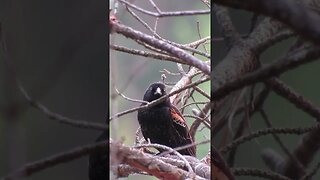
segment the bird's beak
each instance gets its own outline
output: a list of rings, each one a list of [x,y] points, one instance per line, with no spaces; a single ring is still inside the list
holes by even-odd
[[[162,95],[161,89],[158,87],[155,92],[154,95],[158,95],[156,94]]]

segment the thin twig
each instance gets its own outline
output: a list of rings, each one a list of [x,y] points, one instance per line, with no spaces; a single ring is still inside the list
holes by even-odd
[[[209,102],[192,102],[187,104],[186,104],[182,107],[180,109],[181,111],[184,107],[185,108],[191,105],[198,104],[206,104]]]
[[[210,140],[205,140],[197,143],[196,142],[182,146],[175,148],[173,149],[177,151],[183,150],[194,146],[196,146],[198,145],[210,143]],[[162,155],[163,155],[163,156],[170,153],[171,152],[163,152],[159,154]]]
[[[273,136],[275,140],[280,146],[282,150],[286,153],[288,157],[292,159],[292,160],[297,166],[301,172],[305,173],[305,171],[304,167],[301,163],[289,150],[281,140],[279,136],[276,134],[271,135]],[[267,125],[268,128],[272,128],[273,127],[266,113],[263,109],[260,109],[260,113],[264,120]]]
[[[296,107],[302,110],[310,115],[315,118],[316,118],[317,121],[320,121],[320,108],[318,107],[308,100],[303,96],[299,94],[292,89],[283,82],[280,80],[276,78],[273,78],[266,81],[266,85],[267,85],[274,90],[273,91],[284,98],[286,98],[289,102],[293,103]]]
[[[291,134],[300,135],[311,131],[320,128],[320,123],[319,125],[318,123],[314,125],[309,127],[301,128],[269,128],[261,130],[255,131],[245,136],[243,136],[233,141],[226,146],[221,149],[221,153],[225,153],[238,146],[246,142],[259,137],[271,134]]]
[[[249,176],[266,178],[274,180],[293,180],[282,175],[271,171],[267,171],[253,168],[234,168],[233,171],[236,176]]]
[[[161,11],[154,2],[153,0],[149,0],[149,1],[157,12],[160,14],[163,13]]]
[[[182,116],[186,117],[193,118],[200,121],[202,123],[209,129],[211,129],[211,127],[209,126],[211,126],[209,121],[205,118],[200,118],[200,117],[189,114],[185,114]]]
[[[119,95],[125,99],[129,101],[138,103],[149,104],[149,102],[141,100],[135,99],[130,98],[119,92],[119,91],[116,87],[115,89],[116,91],[118,95]]]
[[[178,58],[170,56],[163,54],[150,52],[134,49],[130,49],[126,47],[115,45],[110,45],[110,48],[114,50],[131,54],[135,55],[139,55],[140,56],[152,58],[161,60],[170,61],[172,62],[186,64],[186,63]]]
[[[134,40],[143,42],[156,48],[163,50],[168,53],[184,61],[188,64],[193,66],[196,67],[202,71],[207,75],[210,75],[210,66],[206,63],[195,57],[187,53],[183,50],[161,40],[156,39],[153,37],[136,30],[133,29],[127,26],[117,23],[113,23],[112,26],[113,31],[114,31]]]
[[[151,16],[158,17],[169,17],[174,16],[172,17],[181,16],[198,15],[206,15],[210,14],[211,11],[209,10],[197,10],[191,11],[193,10],[187,11],[181,11],[165,12],[157,13],[149,11],[146,10],[139,7],[124,0],[119,0],[120,2],[125,4],[138,11]]]
[[[314,168],[308,173],[303,176],[300,180],[311,180],[312,177],[316,174],[320,167],[320,162],[318,162]]]
[[[76,120],[51,111],[46,107],[38,102],[32,99],[20,83],[18,83],[18,86],[20,91],[28,102],[30,103],[30,105],[37,109],[47,116],[50,119],[58,121],[58,122],[76,127],[92,129],[100,130],[105,131],[103,130],[108,130],[108,126],[103,124],[90,122],[81,120]]]

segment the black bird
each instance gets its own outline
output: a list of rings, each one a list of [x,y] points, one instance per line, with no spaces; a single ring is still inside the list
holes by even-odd
[[[188,144],[192,144],[193,141],[189,133],[188,127],[182,115],[179,111],[175,106],[171,104],[171,103],[168,97],[166,100],[158,104],[147,109],[141,110],[138,111],[138,119],[141,129],[143,135],[146,140],[150,139],[151,143],[155,143],[167,146],[173,148],[180,147]],[[150,85],[146,91],[144,95],[143,100],[149,102],[156,100],[165,95],[166,95],[166,91],[164,83],[157,82]],[[196,150],[195,146],[194,146],[178,151],[183,155],[196,156]],[[163,149],[159,149],[160,152],[164,151]],[[142,103],[141,106],[146,104]]]
[[[109,153],[107,147],[104,149],[100,149],[94,152],[89,155],[89,180],[107,180],[108,176],[109,169],[108,168],[108,159]],[[107,144],[108,138],[108,131],[104,131],[96,140],[96,142],[105,141],[106,141]]]

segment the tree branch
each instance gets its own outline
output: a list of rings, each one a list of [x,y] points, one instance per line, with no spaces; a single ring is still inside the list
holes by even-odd
[[[117,23],[112,23],[112,30],[125,36],[132,39],[138,41],[136,40],[142,41],[153,47],[163,50],[172,55],[178,58],[179,58],[186,63],[195,67],[196,67],[205,73],[205,74],[210,75],[210,66],[209,66],[204,62],[193,56],[187,53],[181,49],[174,46],[161,40],[159,40],[151,36],[145,34],[139,31],[137,31],[127,26]]]
[[[319,14],[312,10],[307,7],[307,3],[312,1],[309,1],[306,3],[302,1],[282,0],[267,0],[269,1],[261,0],[216,0],[215,3],[235,8],[245,9],[247,10],[266,15],[278,20],[292,28],[294,31],[313,42],[320,44],[320,25],[319,27],[320,18]],[[314,0],[314,7],[316,4],[319,8],[319,1],[317,5]]]

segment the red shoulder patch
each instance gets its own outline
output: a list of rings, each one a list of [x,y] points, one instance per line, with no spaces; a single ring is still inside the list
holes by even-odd
[[[175,121],[174,122],[184,127],[186,127],[186,123],[184,119],[180,114],[180,113],[177,112],[174,108],[170,108],[170,112],[173,118],[171,118]]]

